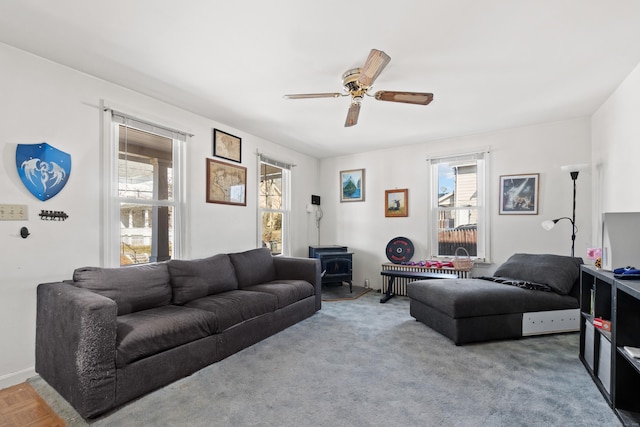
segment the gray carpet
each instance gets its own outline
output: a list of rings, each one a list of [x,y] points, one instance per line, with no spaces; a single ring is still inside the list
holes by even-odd
[[[344,284],[340,286],[322,286],[322,301],[327,301],[331,302],[358,298],[371,290],[370,288],[366,288],[359,286],[353,285],[351,293],[348,284]]]
[[[397,297],[384,304],[379,303],[380,293],[370,292],[355,300],[323,303],[323,309],[312,317],[241,352],[129,404],[93,422],[95,426],[505,426],[616,426],[620,424],[578,359],[579,336],[575,333],[470,345],[459,347],[409,316],[407,297]],[[87,424],[38,376],[29,382],[71,427]]]

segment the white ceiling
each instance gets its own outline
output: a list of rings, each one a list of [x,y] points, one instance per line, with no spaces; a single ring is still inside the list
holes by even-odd
[[[255,0],[115,0],[98,2],[83,0],[4,0],[0,2],[0,41],[159,99],[240,130],[320,158],[588,115],[593,113],[640,61],[640,0],[371,0],[367,1]],[[365,99],[357,126],[344,128],[349,97],[299,100],[285,100],[282,94],[342,91],[341,74],[349,68],[362,66],[371,48],[384,50],[392,59],[377,80],[372,90],[434,92],[434,101],[427,107]]]

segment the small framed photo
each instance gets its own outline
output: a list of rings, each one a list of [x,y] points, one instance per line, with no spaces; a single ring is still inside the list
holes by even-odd
[[[500,176],[500,201],[499,214],[512,215],[538,215],[539,193],[539,174],[525,174],[523,175],[506,175]]]
[[[340,202],[345,202],[364,201],[365,197],[365,169],[356,169],[350,170],[340,171]]]
[[[232,135],[217,129],[213,129],[213,156],[236,162],[241,164],[241,138]]]
[[[246,206],[246,192],[247,170],[245,167],[235,165],[211,159],[207,159],[206,203],[216,203],[233,205]]]
[[[397,189],[395,190],[385,190],[385,217],[408,217],[408,189]]]

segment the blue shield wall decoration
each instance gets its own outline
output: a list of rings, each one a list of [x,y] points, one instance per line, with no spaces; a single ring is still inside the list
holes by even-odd
[[[50,199],[59,193],[66,184],[71,172],[71,157],[70,155],[51,146],[45,142],[37,144],[18,144],[16,151],[16,165],[18,173],[23,183],[30,192],[41,201],[45,201]]]

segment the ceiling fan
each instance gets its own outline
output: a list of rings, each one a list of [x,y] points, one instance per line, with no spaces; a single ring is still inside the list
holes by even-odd
[[[372,49],[362,68],[356,68],[350,69],[343,73],[342,78],[344,92],[326,93],[294,94],[283,95],[286,99],[324,98],[331,97],[335,98],[343,96],[351,96],[351,104],[345,122],[345,127],[349,127],[357,124],[361,103],[365,95],[374,97],[375,99],[383,101],[398,102],[421,105],[428,105],[433,99],[433,93],[386,91],[377,91],[372,95],[368,93],[376,79],[391,59],[385,52],[376,49]]]

